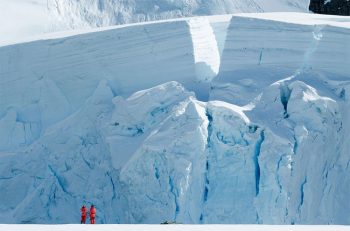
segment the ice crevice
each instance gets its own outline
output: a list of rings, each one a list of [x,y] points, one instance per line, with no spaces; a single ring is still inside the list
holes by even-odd
[[[262,48],[259,55],[259,60],[258,65],[261,65],[262,61],[263,53],[263,48]]]
[[[298,141],[296,136],[294,133],[293,137],[294,141],[293,150],[294,155],[296,155],[298,150]]]
[[[300,217],[301,209],[304,203],[305,191],[305,184],[307,183],[307,179],[305,178],[300,187],[300,203],[298,207],[298,212]]]
[[[111,176],[110,172],[107,172],[106,174],[109,178],[111,183],[112,189],[112,200],[116,199],[116,189],[115,184],[113,180],[112,175]]]
[[[253,160],[255,167],[255,186],[256,196],[260,195],[259,194],[260,182],[261,168],[260,170],[259,158],[261,151],[261,147],[265,139],[265,135],[264,130],[261,130],[259,138],[257,141],[256,146],[255,144],[255,149],[254,153]]]
[[[211,144],[211,139],[213,128],[212,126],[213,118],[208,109],[206,111],[206,115],[208,120],[208,124],[207,131],[208,132],[207,137],[207,156],[205,168],[205,188],[203,197],[203,201],[204,203],[208,200],[209,186],[209,159]]]
[[[169,178],[169,185],[171,194],[174,196],[175,210],[174,219],[172,220],[176,222],[177,218],[178,215],[180,211],[180,207],[178,199],[179,194],[178,196],[178,190],[174,184],[174,181],[172,177],[170,175]]]
[[[209,158],[211,146],[211,140],[213,129],[212,125],[213,119],[213,118],[208,108],[206,108],[205,115],[206,116],[208,121],[207,130],[207,138],[206,151],[205,149],[206,155],[205,167],[204,176],[204,186],[202,202],[202,212],[199,219],[202,224],[204,221],[204,215],[203,213],[205,205],[208,199],[209,189],[209,182],[210,184],[209,177],[209,170],[210,166],[209,162]]]
[[[48,167],[50,171],[55,178],[57,182],[62,190],[62,191],[68,195],[72,196],[71,193],[68,192],[65,186],[64,179],[61,178],[53,168],[51,165],[48,165]]]
[[[288,112],[288,102],[292,91],[286,83],[282,82],[280,86],[280,99],[283,106],[284,112],[284,118],[288,118],[289,117]]]
[[[281,168],[281,164],[283,167],[282,161],[283,163],[284,158],[286,158],[286,155],[281,155],[277,163],[276,176],[276,178],[279,190],[279,193],[282,193],[283,186],[282,185],[280,172]]]

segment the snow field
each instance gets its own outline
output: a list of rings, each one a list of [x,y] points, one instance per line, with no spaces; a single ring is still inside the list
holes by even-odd
[[[296,231],[321,231],[325,230],[340,231],[344,231],[349,230],[349,227],[343,226],[285,226],[251,225],[101,225],[95,224],[97,225],[0,225],[2,230],[11,231],[66,231],[64,230],[79,231],[83,230],[86,231],[92,231],[96,230],[105,231],[115,230],[128,231],[153,231],[164,230],[175,231],[179,230],[186,231],[200,231],[204,230],[209,231],[250,231],[263,231],[267,230],[272,231],[276,230],[277,231],[291,230]]]

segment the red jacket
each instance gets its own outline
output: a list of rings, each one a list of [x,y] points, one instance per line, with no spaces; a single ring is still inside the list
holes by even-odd
[[[90,210],[90,216],[91,218],[95,218],[96,213],[96,209],[93,207],[91,207]]]
[[[82,216],[85,217],[86,217],[87,209],[84,205],[81,209]]]

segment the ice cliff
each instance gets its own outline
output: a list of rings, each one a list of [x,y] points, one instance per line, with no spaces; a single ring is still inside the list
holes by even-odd
[[[161,20],[194,16],[210,15],[234,13],[278,12],[308,12],[309,0],[274,0],[270,1],[260,0],[29,0],[2,0],[0,3],[0,13],[1,17],[0,24],[0,44],[11,44],[15,41],[22,41],[29,37],[41,38],[45,34],[49,32],[62,31],[76,29],[85,29],[131,23]]]
[[[97,208],[97,222],[102,223],[158,223],[168,220],[184,223],[254,223],[277,224],[350,224],[348,197],[350,193],[350,144],[346,135],[350,129],[349,110],[349,90],[350,27],[348,18],[298,14],[274,14],[270,13],[198,18],[127,26],[0,47],[0,221],[6,223],[76,223],[79,219],[79,208],[82,203],[94,203]]]

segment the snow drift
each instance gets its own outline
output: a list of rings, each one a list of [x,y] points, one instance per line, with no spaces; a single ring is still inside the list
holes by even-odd
[[[342,17],[329,17],[300,14],[254,14],[250,15],[198,18],[129,26],[67,37],[24,43],[0,48],[0,74],[1,78],[0,105],[1,150],[0,157],[0,195],[1,221],[8,223],[76,223],[79,219],[78,210],[82,203],[94,203],[97,208],[97,222],[102,223],[159,223],[168,220],[184,223],[256,223],[279,224],[350,224],[347,198],[350,192],[349,155],[350,146],[346,136],[349,126],[349,20]]]

